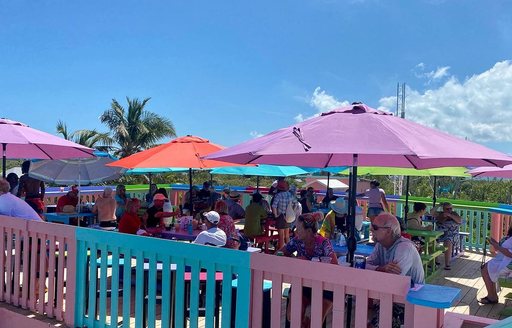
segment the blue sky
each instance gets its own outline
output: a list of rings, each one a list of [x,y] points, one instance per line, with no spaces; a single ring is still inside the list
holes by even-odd
[[[57,120],[63,119],[71,130],[86,128],[105,131],[98,118],[114,98],[125,104],[125,97],[152,98],[147,108],[172,120],[179,135],[194,134],[223,145],[230,146],[352,101],[362,101],[373,107],[382,107],[395,111],[396,82],[407,83],[407,118],[420,122],[512,154],[512,14],[512,1],[459,1],[297,0],[287,1],[4,1],[0,7],[0,116],[23,122],[35,128],[54,133]]]

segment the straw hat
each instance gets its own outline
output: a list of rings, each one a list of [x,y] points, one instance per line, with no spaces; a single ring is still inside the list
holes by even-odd
[[[338,214],[347,214],[348,212],[346,201],[342,198],[338,198],[334,201],[330,202],[330,208],[335,212]]]
[[[279,182],[278,180],[277,186],[277,190],[282,191],[288,191],[289,187],[289,186],[288,182],[284,180],[280,180]]]
[[[238,199],[240,198],[240,194],[239,193],[235,191],[231,191],[229,194],[229,197],[232,199]]]

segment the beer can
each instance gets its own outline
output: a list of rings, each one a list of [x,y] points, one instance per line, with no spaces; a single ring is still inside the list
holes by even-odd
[[[354,256],[354,268],[365,269],[366,265],[366,258],[363,256]]]
[[[281,251],[277,251],[275,254],[278,256],[284,256],[284,253]]]

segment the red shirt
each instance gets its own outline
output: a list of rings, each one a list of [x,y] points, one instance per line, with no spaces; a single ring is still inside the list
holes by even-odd
[[[141,224],[141,220],[137,214],[133,213],[125,212],[122,216],[119,222],[118,227],[119,232],[127,233],[132,234],[136,234],[139,229]]]
[[[71,205],[75,207],[78,203],[78,198],[73,198],[66,194],[66,195],[61,196],[58,200],[56,208],[56,212],[62,212],[65,205]]]

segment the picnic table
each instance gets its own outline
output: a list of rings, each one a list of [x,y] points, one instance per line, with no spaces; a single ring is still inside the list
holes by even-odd
[[[52,222],[59,223],[70,224],[70,220],[73,219],[77,218],[77,219],[94,217],[96,216],[95,214],[90,212],[76,213],[59,213],[55,212],[53,213],[45,213],[45,217],[47,222]]]
[[[425,278],[427,279],[433,276],[437,271],[435,263],[435,259],[442,254],[445,250],[444,246],[439,246],[437,243],[437,239],[443,235],[444,231],[417,230],[409,229],[405,232],[414,237],[422,237],[425,243],[420,254],[421,259],[424,267],[425,274]]]

